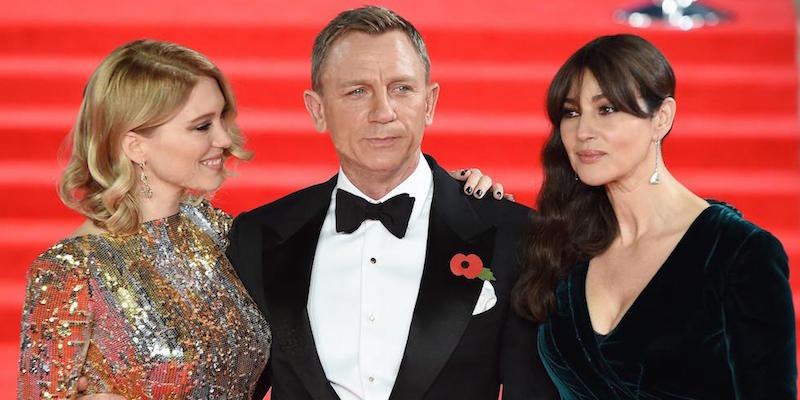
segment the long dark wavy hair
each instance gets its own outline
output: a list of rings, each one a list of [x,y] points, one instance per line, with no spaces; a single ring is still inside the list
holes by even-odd
[[[618,224],[604,186],[593,187],[580,182],[571,166],[561,138],[560,126],[565,101],[574,88],[580,88],[584,74],[588,71],[595,77],[606,98],[619,110],[643,118],[650,118],[666,98],[674,97],[675,79],[672,68],[662,53],[645,39],[634,35],[626,34],[596,38],[575,52],[557,72],[549,87],[547,97],[547,113],[553,128],[542,152],[544,180],[537,199],[537,212],[531,215],[531,228],[525,264],[515,288],[512,301],[517,312],[524,317],[539,322],[544,321],[555,306],[555,289],[559,281],[567,276],[576,262],[590,259],[606,250],[618,234]]]

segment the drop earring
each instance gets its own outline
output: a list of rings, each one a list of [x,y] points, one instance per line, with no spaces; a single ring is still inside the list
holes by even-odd
[[[661,145],[661,140],[659,139],[656,143],[656,147],[655,162],[654,171],[649,180],[650,185],[656,185],[660,183],[660,179],[658,166],[659,160],[659,156]]]
[[[139,162],[138,164],[141,170],[140,178],[142,186],[141,192],[144,197],[148,199],[152,198],[153,194],[152,190],[149,184],[147,176],[145,172],[145,162]]]

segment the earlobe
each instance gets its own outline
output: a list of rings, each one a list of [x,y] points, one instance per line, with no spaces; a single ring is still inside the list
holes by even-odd
[[[426,116],[425,114],[426,122],[426,126],[430,126],[433,121],[435,109],[438,100],[439,92],[440,88],[438,83],[434,82],[429,85],[427,89],[426,98]]]
[[[326,125],[324,115],[324,108],[322,104],[321,97],[318,93],[312,90],[305,90],[303,93],[304,104],[312,119],[315,128],[318,132],[323,133],[326,131]]]

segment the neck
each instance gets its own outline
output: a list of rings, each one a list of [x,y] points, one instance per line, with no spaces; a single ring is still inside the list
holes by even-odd
[[[706,206],[705,201],[692,193],[671,176],[662,163],[659,167],[660,175],[660,183],[656,185],[650,184],[647,179],[640,179],[634,184],[613,183],[606,186],[606,192],[616,217],[619,228],[619,241],[624,245],[633,243],[644,237],[672,228],[684,221],[682,217],[688,212],[693,212]]]
[[[417,167],[420,161],[420,153],[416,153],[416,155],[405,161],[399,168],[389,171],[374,171],[353,167],[342,163],[342,170],[353,185],[370,198],[374,200],[379,200],[399,185],[411,175]]]
[[[137,188],[139,207],[139,216],[140,222],[145,222],[163,218],[179,213],[179,204],[183,194],[181,190],[170,190],[166,188],[159,188],[153,187],[153,196],[147,199]]]

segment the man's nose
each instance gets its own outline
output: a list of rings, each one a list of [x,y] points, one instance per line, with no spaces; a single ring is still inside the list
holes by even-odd
[[[393,104],[387,92],[383,91],[376,93],[372,100],[371,121],[381,123],[387,123],[396,119],[396,115]]]

